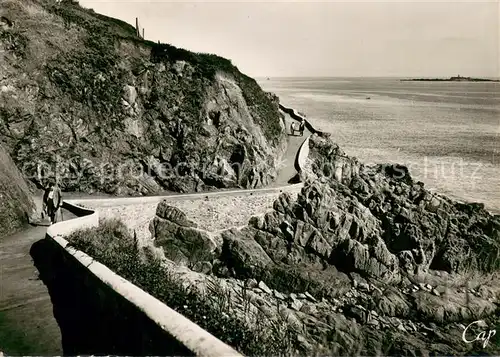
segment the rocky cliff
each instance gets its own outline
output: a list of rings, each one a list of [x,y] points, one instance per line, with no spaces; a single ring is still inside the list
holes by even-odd
[[[60,175],[63,190],[89,192],[98,191],[117,194],[151,193],[167,190],[185,192],[230,187],[258,187],[272,181],[276,173],[276,164],[286,145],[284,128],[279,116],[278,99],[273,95],[263,92],[254,80],[244,75],[228,60],[212,55],[194,53],[167,45],[146,41],[136,36],[135,28],[123,22],[94,13],[70,2],[6,0],[2,2],[0,29],[0,141],[5,144],[15,162],[35,183],[40,184],[40,177]]]
[[[455,202],[444,196],[430,193],[421,182],[415,182],[405,166],[393,165],[368,166],[347,155],[325,135],[312,135],[309,145],[309,160],[302,174],[306,184],[296,199],[284,193],[275,201],[273,210],[261,216],[252,218],[247,227],[230,229],[218,234],[205,231],[186,219],[185,215],[165,202],[158,206],[157,215],[150,227],[155,245],[163,249],[167,258],[200,273],[214,275],[231,286],[236,296],[243,286],[254,295],[253,302],[272,322],[282,313],[290,317],[293,345],[304,354],[318,353],[360,355],[426,355],[430,353],[453,355],[500,351],[500,339],[491,339],[482,347],[485,339],[475,343],[465,343],[461,336],[467,325],[480,319],[482,323],[468,330],[467,340],[471,341],[482,330],[499,330],[500,218],[487,212],[481,204]],[[235,316],[243,314],[237,298],[234,309]]]
[[[34,212],[35,206],[28,188],[21,174],[3,147],[0,144],[0,227],[1,235],[7,235],[17,230],[29,222],[27,218]]]

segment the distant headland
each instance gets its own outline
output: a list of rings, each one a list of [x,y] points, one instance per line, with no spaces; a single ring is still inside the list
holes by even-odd
[[[500,80],[488,79],[483,78],[463,77],[459,75],[454,77],[446,78],[425,78],[405,79],[401,79],[401,81],[423,81],[442,82],[500,82]]]

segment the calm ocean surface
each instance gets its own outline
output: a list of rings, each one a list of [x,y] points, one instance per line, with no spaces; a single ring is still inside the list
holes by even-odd
[[[415,178],[424,182],[429,189],[465,200],[485,203],[487,208],[500,214],[500,83],[491,82],[477,83],[453,82],[402,82],[398,79],[324,78],[272,78],[258,80],[263,89],[278,94],[282,103],[303,112],[317,128],[332,133],[334,140],[349,154],[357,157],[366,163],[382,163],[395,162],[407,165]]]

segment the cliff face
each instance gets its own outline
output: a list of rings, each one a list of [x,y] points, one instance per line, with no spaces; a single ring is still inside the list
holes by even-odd
[[[35,183],[40,183],[40,164],[42,175],[54,176],[58,172],[64,190],[89,192],[96,191],[119,194],[150,193],[166,190],[185,192],[237,186],[258,187],[271,181],[276,174],[277,160],[286,148],[285,133],[280,122],[277,98],[262,91],[255,81],[241,73],[228,60],[212,55],[196,54],[167,45],[153,43],[137,38],[132,26],[64,2],[59,5],[49,2],[23,2],[11,0],[2,2],[2,15],[10,20],[0,27],[0,45],[2,49],[0,67],[0,140],[5,143],[17,165],[22,167]]]
[[[0,144],[0,225],[1,235],[7,235],[22,227],[22,225],[27,223],[26,217],[31,215],[35,207],[28,189],[21,174],[3,147]]]

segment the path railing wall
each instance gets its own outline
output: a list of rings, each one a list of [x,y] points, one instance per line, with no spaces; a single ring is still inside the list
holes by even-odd
[[[302,172],[306,165],[306,163],[309,153],[309,144],[310,136],[308,136],[301,145],[297,153],[296,158],[294,164],[295,168],[298,173]]]

